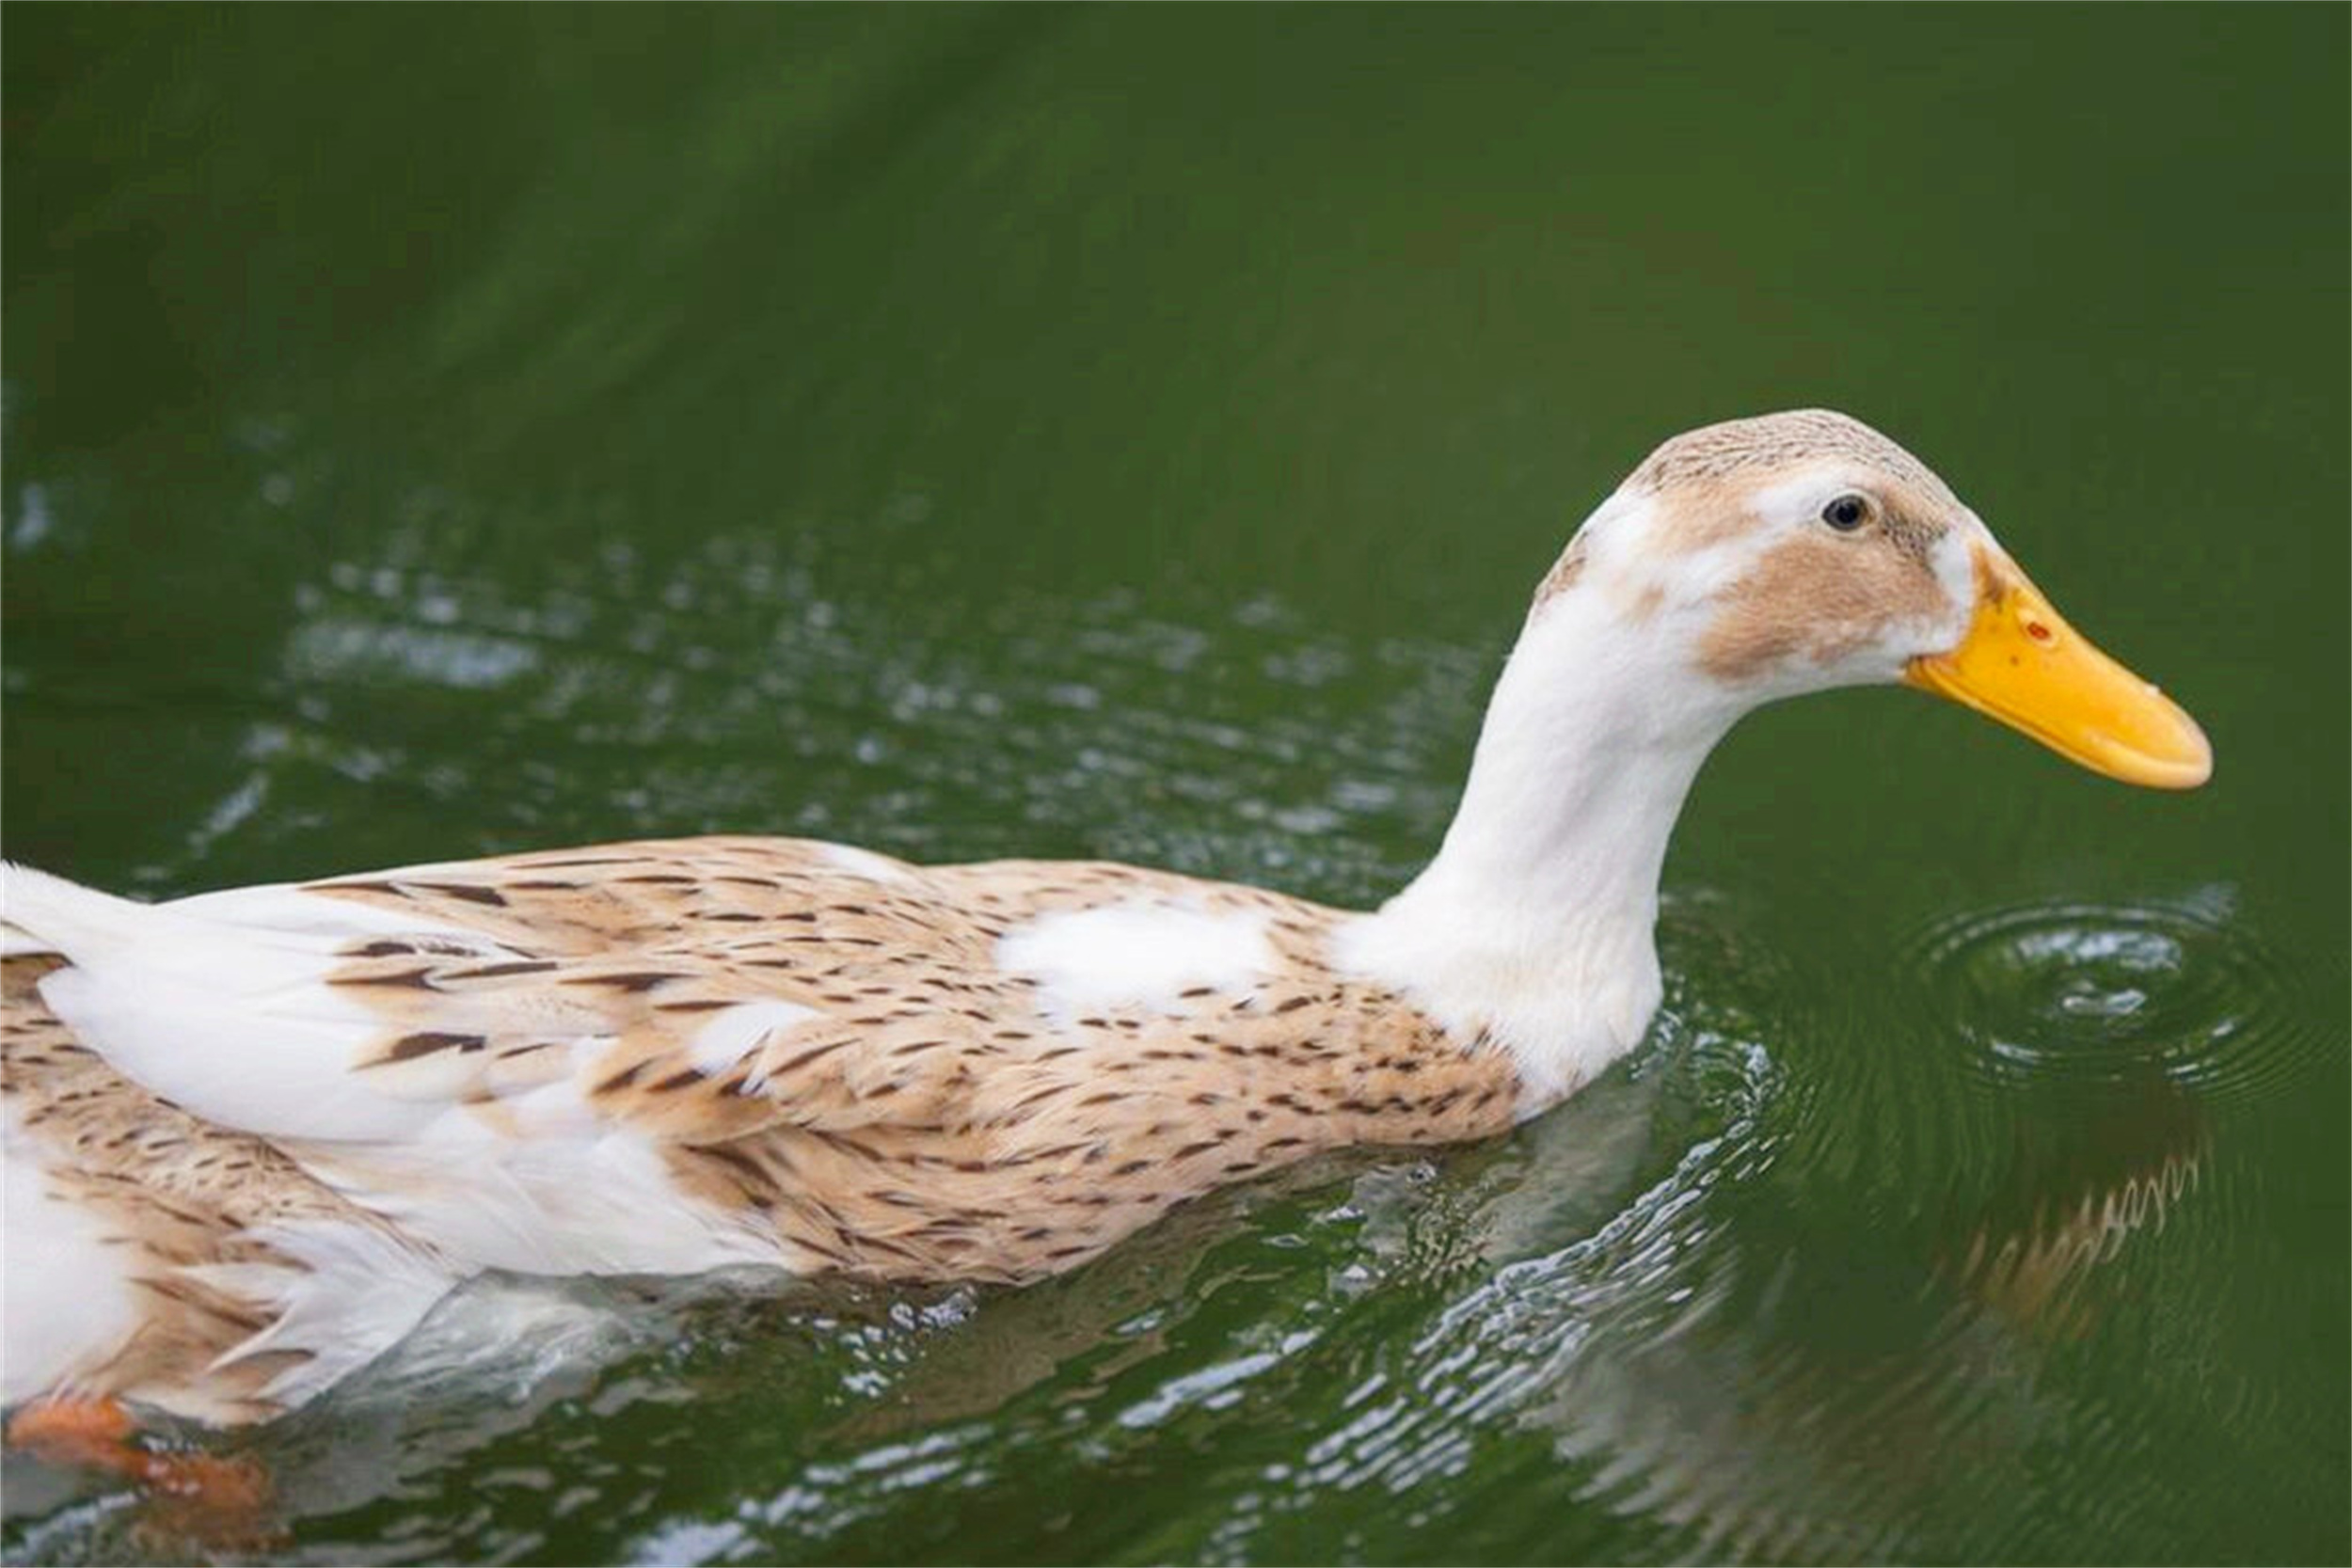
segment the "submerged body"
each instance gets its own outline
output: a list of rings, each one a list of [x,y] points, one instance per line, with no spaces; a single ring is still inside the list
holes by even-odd
[[[1959,698],[2117,777],[2178,787],[2202,780],[2210,756],[2185,715],[2074,637],[1942,483],[1896,445],[1843,416],[1805,412],[1712,427],[1669,441],[1595,513],[1544,581],[1491,703],[1459,814],[1430,867],[1378,911],[1350,914],[1278,894],[1116,864],[1025,863],[926,868],[805,840],[709,838],[553,851],[137,904],[14,869],[1,909],[8,1217],[6,1397],[118,1396],[217,1423],[260,1418],[305,1401],[398,1340],[450,1287],[479,1272],[680,1274],[745,1264],[891,1280],[1026,1280],[1084,1261],[1184,1198],[1338,1146],[1444,1142],[1496,1133],[1573,1092],[1638,1042],[1661,997],[1652,930],[1667,836],[1706,754],[1743,712],[1810,689],[1900,679]]]

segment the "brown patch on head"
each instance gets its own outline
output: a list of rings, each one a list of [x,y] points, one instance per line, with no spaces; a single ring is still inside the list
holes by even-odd
[[[1860,421],[1833,411],[1813,408],[1722,422],[1684,433],[1661,444],[1637,469],[1629,483],[1655,493],[1693,483],[1753,479],[1758,472],[1781,469],[1821,458],[1842,458],[1877,470],[1939,502],[1956,506],[1960,503],[1934,472],[1898,444]]]
[[[1700,643],[1700,668],[1726,682],[1751,679],[1798,655],[1823,665],[1865,646],[1899,622],[1933,618],[1949,609],[1942,585],[1921,557],[1914,555],[1891,531],[1861,539],[1843,539],[1824,532],[1798,534],[1768,550],[1750,572],[1718,596],[1714,615]]]
[[[1656,510],[1648,531],[1651,548],[1682,556],[1730,541],[1755,526],[1754,495],[1814,463],[1840,463],[1873,505],[1869,528],[1925,567],[1938,540],[1967,509],[1930,467],[1862,421],[1826,409],[1801,409],[1793,414],[1771,414],[1690,430],[1655,450],[1628,481],[1628,488],[1649,495]]]
[[[1744,505],[1743,483],[1721,479],[1693,479],[1677,482],[1675,488],[1658,497],[1648,537],[1654,550],[1675,555],[1692,554],[1726,542],[1754,525],[1756,520]]]
[[[1841,461],[1856,469],[1881,507],[1881,520],[1888,536],[1922,562],[1961,503],[1936,474],[1898,444],[1857,420],[1827,410],[1803,410],[1719,423],[1685,433],[1662,444],[1636,469],[1628,485],[1654,497],[1659,510],[1649,531],[1652,546],[1673,553],[1691,553],[1730,540],[1752,524],[1747,497],[1776,476],[1823,460]]]

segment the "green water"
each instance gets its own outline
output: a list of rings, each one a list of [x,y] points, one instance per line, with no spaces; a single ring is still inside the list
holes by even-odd
[[[1444,828],[1485,693],[1532,587],[1575,523],[1659,437],[1718,417],[1819,402],[1870,419],[1940,467],[2084,630],[2179,696],[2216,741],[2217,780],[2187,798],[2123,790],[1950,707],[1891,690],[1815,699],[1752,719],[1702,776],[1666,872],[1664,1014],[1627,1065],[1509,1139],[1419,1158],[1367,1153],[1194,1205],[1080,1273],[1020,1293],[713,1291],[654,1303],[625,1284],[543,1300],[535,1357],[455,1372],[416,1350],[285,1422],[228,1440],[278,1476],[284,1560],[1502,1561],[1740,1560],[2342,1561],[2348,1556],[2347,1348],[2347,15],[2341,8],[1280,9],[9,7],[5,17],[6,853],[146,895],[528,847],[710,830],[820,833],[921,859],[1101,854],[1368,904],[1407,879]],[[12,1464],[0,1549],[28,1561],[185,1554],[103,1481]]]

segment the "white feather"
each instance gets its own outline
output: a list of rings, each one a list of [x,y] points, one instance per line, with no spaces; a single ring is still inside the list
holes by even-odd
[[[1512,1053],[1522,1073],[1521,1113],[1532,1115],[1591,1079],[1637,1043],[1662,993],[1653,938],[1659,876],[1671,830],[1698,768],[1747,703],[1696,672],[1695,627],[1663,615],[1641,637],[1627,636],[1612,556],[1639,545],[1626,536],[1649,515],[1614,499],[1598,516],[1606,546],[1588,558],[1585,579],[1537,608],[1502,673],[1486,717],[1462,801],[1436,860],[1376,913],[1349,922],[1335,935],[1334,960],[1343,970],[1396,988],[1451,1032],[1467,1039],[1486,1032]]]
[[[300,1351],[307,1354],[262,1386],[262,1396],[297,1405],[372,1360],[404,1338],[457,1280],[454,1273],[375,1227],[351,1223],[311,1222],[257,1227],[251,1237],[291,1259],[286,1263],[256,1262],[188,1267],[183,1272],[193,1278],[267,1304],[276,1316],[270,1326],[225,1353],[214,1365],[220,1368],[272,1351]]]
[[[400,1145],[308,1144],[289,1148],[308,1168],[397,1227],[474,1269],[491,1268],[529,1274],[689,1274],[742,1264],[775,1266],[781,1261],[774,1241],[742,1218],[694,1199],[677,1187],[659,1148],[638,1132],[599,1120],[579,1104],[578,1120],[595,1124],[585,1132],[508,1137],[456,1109],[414,1143]],[[564,1080],[536,1092],[552,1102],[578,1097],[577,1085]]]
[[[55,944],[4,922],[0,922],[0,958],[50,954],[56,951]]]
[[[905,882],[913,878],[915,870],[908,864],[856,847],[828,843],[821,847],[822,856],[834,869],[882,882]]]
[[[827,1016],[818,1010],[786,1001],[774,1000],[743,1003],[714,1012],[687,1047],[688,1061],[706,1074],[715,1076],[726,1072],[748,1055],[764,1048],[773,1037],[807,1022]]]
[[[384,1140],[414,1136],[442,1113],[441,1104],[387,1094],[350,1069],[384,1032],[383,1020],[326,983],[341,947],[361,935],[430,935],[496,953],[479,935],[288,887],[260,887],[154,906],[117,897],[26,867],[8,866],[3,892],[10,923],[51,943],[72,962],[40,981],[42,997],[83,1040],[121,1072],[211,1121],[272,1136]]]
[[[1184,1011],[1183,990],[1205,985],[1229,995],[1251,990],[1276,962],[1265,936],[1266,916],[1254,912],[1214,913],[1198,907],[1156,901],[1128,901],[1043,915],[1006,932],[997,944],[997,961],[1004,971],[1039,980],[1038,1005],[1047,1020],[1062,1023],[1095,1011],[1134,1007],[1173,1014]]]
[[[123,1267],[123,1249],[110,1244],[96,1212],[59,1198],[50,1190],[37,1140],[20,1126],[12,1101],[0,1101],[5,1130],[0,1178],[5,1183],[6,1235],[0,1241],[0,1318],[5,1320],[5,1337],[0,1338],[0,1403],[11,1405],[54,1388],[77,1368],[103,1363],[134,1331],[138,1321],[133,1286]]]
[[[564,1037],[573,1072],[502,1098],[512,1133],[452,1100],[451,1073],[471,1080],[478,1066],[449,1052],[392,1069],[353,1070],[384,1039],[385,1022],[326,982],[355,937],[423,936],[489,955],[504,951],[477,934],[285,885],[240,889],[155,906],[117,898],[28,868],[9,867],[6,895],[11,919],[54,942],[73,965],[43,978],[42,995],[79,1037],[123,1072],[207,1119],[273,1137],[313,1173],[467,1272],[494,1267],[531,1273],[683,1273],[777,1259],[772,1243],[680,1191],[650,1141],[598,1116],[580,1095],[579,1073],[608,1039],[591,1005],[532,1021],[534,1031]],[[712,1055],[809,1016],[790,1004],[755,1004],[720,1015],[707,1039]],[[466,1028],[468,1001],[447,996],[447,1027]],[[410,1313],[419,1287],[395,1291],[401,1313]]]

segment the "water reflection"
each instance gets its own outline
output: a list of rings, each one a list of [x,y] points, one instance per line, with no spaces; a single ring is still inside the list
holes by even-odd
[[[2162,1076],[2148,1075],[2094,1095],[2073,1093],[2053,1097],[2020,1114],[2007,1179],[1965,1230],[1965,1241],[1946,1265],[1960,1286],[2018,1328],[2053,1336],[2079,1336],[2090,1327],[2090,1313],[2077,1291],[2094,1268],[2114,1260],[2134,1233],[2157,1226],[2195,1184],[2211,1152],[2210,1115],[2197,1094]]]
[[[2013,1332],[2050,1333],[2049,1307],[2145,1217],[2135,1166],[2116,1169],[2118,1184],[2069,1209],[2036,1208],[2046,1219],[2031,1231],[1976,1230],[1968,1257],[1947,1277],[1908,1248],[1881,1249],[1873,1237],[1812,1234],[1781,1245],[1735,1230],[1691,1229],[1597,1275],[1590,1256],[1563,1255],[1526,1272],[1520,1287],[1542,1290],[1541,1305],[1499,1341],[1482,1325],[1480,1359],[1500,1352],[1522,1367],[1537,1346],[1547,1389],[1521,1416],[1557,1433],[1559,1452],[1589,1465],[1585,1494],[1622,1513],[1677,1526],[1701,1558],[1726,1554],[1848,1559],[1915,1554],[1968,1503],[2020,1481],[2036,1438],[2066,1421],[2065,1395],[2038,1386],[2030,1344]],[[1701,1173],[1686,1170],[1679,1189],[1651,1199],[1654,1213],[1694,1196]]]

